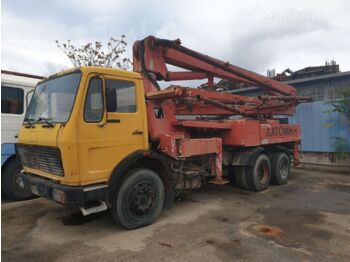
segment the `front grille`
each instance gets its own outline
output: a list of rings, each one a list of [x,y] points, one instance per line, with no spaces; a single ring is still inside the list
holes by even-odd
[[[47,173],[59,176],[64,176],[64,173],[62,164],[60,151],[58,148],[54,147],[39,146],[22,144],[16,144],[16,152],[19,157],[21,162],[23,166],[35,169],[38,169]]]

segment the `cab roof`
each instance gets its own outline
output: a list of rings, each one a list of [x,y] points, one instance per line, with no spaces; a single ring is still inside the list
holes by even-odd
[[[81,71],[83,73],[98,73],[111,75],[115,75],[137,79],[141,79],[141,75],[138,73],[132,71],[128,71],[121,69],[103,67],[93,66],[84,66],[76,68],[72,68],[65,70],[64,70],[48,77],[43,79],[41,82],[46,80],[77,71]]]

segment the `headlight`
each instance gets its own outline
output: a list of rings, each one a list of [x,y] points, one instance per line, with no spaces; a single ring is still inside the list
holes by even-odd
[[[52,192],[52,196],[54,200],[60,203],[64,203],[63,204],[67,201],[66,200],[65,192],[62,191],[57,189],[53,189]]]

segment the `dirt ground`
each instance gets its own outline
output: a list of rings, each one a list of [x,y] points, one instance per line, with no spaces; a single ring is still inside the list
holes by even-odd
[[[209,185],[198,191],[188,194],[171,209],[163,211],[160,218],[154,225],[131,231],[127,231],[114,224],[109,212],[83,217],[75,210],[69,210],[44,199],[39,199],[22,202],[2,204],[2,261],[219,261],[350,261],[350,176],[299,170],[294,170],[287,186],[271,186],[266,192],[256,193],[240,190],[229,185],[221,186]]]

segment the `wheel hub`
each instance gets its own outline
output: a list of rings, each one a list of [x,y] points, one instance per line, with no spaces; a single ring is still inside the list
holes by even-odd
[[[268,178],[268,167],[265,165],[260,165],[259,169],[258,170],[258,177],[259,181],[261,184],[265,184]]]
[[[14,181],[16,185],[19,189],[24,189],[24,185],[23,181],[20,176],[20,170],[18,170],[14,176]]]
[[[133,187],[129,196],[128,202],[129,202],[128,208],[133,214],[138,216],[143,215],[150,211],[155,205],[155,191],[152,186],[146,183],[140,183],[138,184],[137,184]]]
[[[282,161],[280,165],[280,170],[281,178],[285,179],[288,175],[288,165],[287,161]]]

